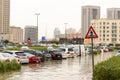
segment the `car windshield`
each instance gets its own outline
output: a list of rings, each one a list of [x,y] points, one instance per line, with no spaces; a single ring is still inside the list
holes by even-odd
[[[117,52],[120,53],[120,51]]]
[[[73,48],[68,48],[68,51],[73,51]]]
[[[33,56],[35,55],[28,53],[24,53],[28,56]]]
[[[65,52],[65,49],[60,49],[60,50]]]
[[[21,56],[27,56],[23,53],[25,52],[15,52],[16,55]]]
[[[36,54],[42,54],[42,51],[40,51],[36,50]]]

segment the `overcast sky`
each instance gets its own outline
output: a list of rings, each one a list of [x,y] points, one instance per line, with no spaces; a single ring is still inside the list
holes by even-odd
[[[15,25],[15,26],[24,28],[25,25],[37,25],[37,15],[36,17],[35,13],[40,13],[39,18],[39,39],[47,33],[47,38],[53,38],[53,32],[55,27],[58,27],[62,33],[64,33],[65,25],[64,23],[68,23],[67,28],[76,28],[74,29],[79,30],[81,26],[81,6],[89,5],[100,6],[101,8],[101,17],[104,18],[106,17],[106,9],[109,8],[113,8],[111,7],[117,8],[115,7],[120,8],[120,0],[11,0],[11,4],[10,22],[10,26]]]

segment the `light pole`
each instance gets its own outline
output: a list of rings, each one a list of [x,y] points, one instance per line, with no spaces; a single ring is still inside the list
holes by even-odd
[[[65,48],[67,45],[67,30],[66,32],[67,24],[69,23],[64,23],[65,25]]]
[[[41,14],[39,13],[35,13],[35,14],[37,17],[37,44],[38,42],[38,28],[39,30],[38,25],[38,16]]]

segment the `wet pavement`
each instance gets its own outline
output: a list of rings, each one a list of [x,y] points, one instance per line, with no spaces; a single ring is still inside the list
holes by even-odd
[[[22,65],[22,69],[18,72],[15,72],[6,76],[4,76],[4,80],[92,80],[92,62],[91,57],[92,59],[91,55],[82,55],[81,57],[69,58],[65,60],[59,60],[51,61],[47,61],[43,63],[39,64],[30,64]],[[108,52],[110,53],[103,53],[99,55],[95,55],[94,58],[95,64],[99,63],[100,62],[110,58],[110,57],[114,56],[114,53]]]

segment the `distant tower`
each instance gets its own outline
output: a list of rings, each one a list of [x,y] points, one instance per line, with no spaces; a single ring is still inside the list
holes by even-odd
[[[90,25],[90,21],[93,19],[100,19],[100,7],[98,6],[82,6],[82,12],[81,16],[82,20],[81,18],[82,21],[81,22],[82,26],[81,31],[82,38],[84,38]]]
[[[56,27],[54,30],[54,37],[55,39],[59,39],[60,37],[60,32],[59,28]]]
[[[107,18],[110,19],[120,19],[120,8],[108,8],[107,11]]]

